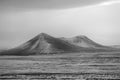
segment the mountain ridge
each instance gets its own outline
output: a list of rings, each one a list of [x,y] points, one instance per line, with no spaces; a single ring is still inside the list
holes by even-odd
[[[93,52],[96,51],[104,51],[106,50],[105,47],[96,43],[85,36],[78,36],[71,38],[67,39],[69,38],[65,38],[63,39],[54,37],[49,35],[45,33],[41,33],[39,34],[33,38],[29,40],[21,45],[12,49],[10,49],[6,51],[1,52],[0,55],[33,55],[48,54],[55,54],[60,53],[58,54],[65,53],[74,52],[93,51]],[[83,47],[83,43],[84,41],[84,45]],[[94,44],[94,48],[93,46]]]
[[[74,45],[77,45],[81,47],[90,48],[97,48],[98,46],[98,48],[102,47],[106,47],[102,45],[97,43],[90,39],[86,36],[82,35],[78,35],[80,36],[76,36],[71,38],[64,38],[64,37],[60,39],[65,40]]]

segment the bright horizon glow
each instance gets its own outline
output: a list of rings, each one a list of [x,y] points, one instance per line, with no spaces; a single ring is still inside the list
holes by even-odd
[[[112,0],[110,1],[103,2],[98,5],[103,6],[105,6],[115,4],[120,3],[120,0],[115,0],[117,1],[113,0],[115,1]]]

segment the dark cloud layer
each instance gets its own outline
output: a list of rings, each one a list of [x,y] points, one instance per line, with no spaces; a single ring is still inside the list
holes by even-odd
[[[0,9],[3,10],[19,9],[24,9],[22,10],[27,9],[58,9],[71,8],[75,7],[86,6],[91,5],[98,4],[105,1],[110,1],[108,0],[0,0]]]

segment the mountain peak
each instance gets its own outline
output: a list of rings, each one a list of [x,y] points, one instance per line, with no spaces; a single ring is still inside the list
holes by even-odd
[[[73,39],[79,41],[77,40],[81,41],[81,39],[86,39],[84,40],[88,39],[87,36],[83,35],[79,35],[72,38]]]
[[[49,35],[45,33],[41,33],[37,36],[49,36]]]
[[[39,38],[43,38],[41,39],[46,38],[50,38],[51,36],[45,33],[41,33],[36,36]]]

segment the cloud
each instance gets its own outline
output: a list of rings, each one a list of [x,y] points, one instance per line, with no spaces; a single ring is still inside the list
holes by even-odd
[[[23,10],[28,9],[26,10],[33,9],[60,9],[71,8],[85,6],[97,4],[107,1],[111,1],[109,0],[0,0],[0,10]]]
[[[109,0],[111,1],[107,1],[100,4],[101,6],[114,4],[116,3],[120,3],[120,0]]]

